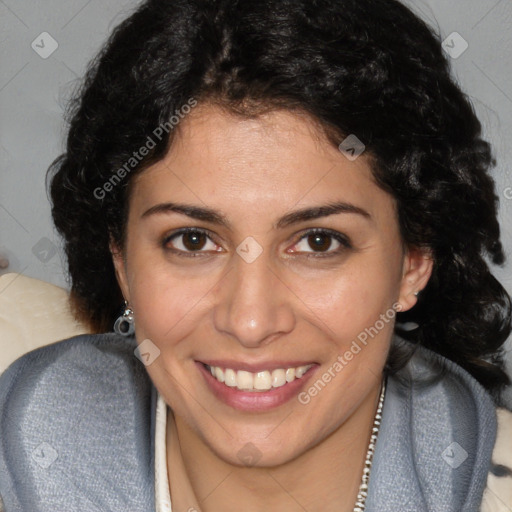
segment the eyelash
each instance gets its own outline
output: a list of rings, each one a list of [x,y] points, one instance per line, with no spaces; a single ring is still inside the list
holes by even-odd
[[[353,248],[348,238],[340,233],[324,228],[315,228],[303,232],[298,240],[294,245],[296,245],[309,236],[318,234],[330,237],[340,243],[341,247],[333,251],[319,252],[314,251],[300,254],[305,257],[322,258],[335,257],[345,250]],[[179,236],[189,233],[197,233],[206,235],[211,241],[215,243],[211,233],[207,230],[200,228],[183,228],[165,237],[162,242],[163,249],[181,257],[202,257],[206,251],[184,251],[180,249],[169,248],[167,244]]]

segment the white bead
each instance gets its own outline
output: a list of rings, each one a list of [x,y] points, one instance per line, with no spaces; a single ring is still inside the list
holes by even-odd
[[[380,422],[382,419],[381,411],[382,412],[386,386],[385,379],[383,382],[378,405],[374,420],[371,436],[365,460],[365,464],[357,498],[353,511],[354,512],[364,512],[368,488],[368,484],[371,466],[378,433],[379,433]]]

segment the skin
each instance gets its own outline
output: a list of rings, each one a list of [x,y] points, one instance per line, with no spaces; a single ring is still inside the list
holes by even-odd
[[[146,370],[173,413],[168,414],[167,455],[173,511],[201,510],[207,512],[243,510],[330,511],[352,511],[357,493],[394,324],[390,321],[306,406],[294,398],[273,410],[254,413],[236,410],[213,397],[193,361],[228,358],[242,361],[297,360],[319,363],[319,376],[350,348],[352,341],[397,302],[404,311],[416,305],[415,293],[426,285],[432,270],[432,260],[425,252],[403,246],[393,198],[373,182],[368,159],[364,154],[352,162],[328,141],[306,115],[277,110],[250,120],[235,116],[211,105],[201,104],[181,122],[168,155],[135,178],[130,199],[125,248],[111,248],[121,290],[135,312],[137,341],[151,339],[161,353]],[[315,218],[277,229],[276,220],[293,211],[341,201],[365,210],[369,216],[347,212]],[[231,224],[227,227],[172,211],[143,215],[155,205],[171,202],[211,208],[222,214]],[[195,257],[178,255],[192,246],[187,235],[168,240],[168,236],[187,226],[210,231]],[[311,228],[331,229],[350,240],[349,248],[326,236],[320,250],[303,235]],[[248,237],[253,237],[264,251],[249,264],[235,250]],[[244,466],[237,454],[249,441],[258,449],[259,458],[253,466]]]

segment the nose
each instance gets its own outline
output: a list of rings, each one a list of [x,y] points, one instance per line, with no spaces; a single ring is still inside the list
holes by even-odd
[[[214,313],[214,326],[220,333],[234,337],[240,344],[248,348],[256,348],[262,345],[270,343],[277,338],[292,331],[296,322],[292,305],[293,294],[270,266],[264,251],[256,260],[249,263],[235,253],[231,267],[219,285]]]

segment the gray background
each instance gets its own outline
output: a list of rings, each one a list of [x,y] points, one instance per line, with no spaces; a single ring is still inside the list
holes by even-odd
[[[18,272],[66,287],[64,260],[59,239],[52,226],[45,184],[45,173],[51,162],[63,151],[66,126],[62,118],[63,110],[74,86],[85,71],[87,62],[101,46],[114,26],[129,15],[138,2],[131,0],[43,0],[0,0],[1,57],[0,62],[0,255],[9,259],[9,266],[0,272]],[[451,33],[457,32],[469,46],[458,58],[452,58],[453,73],[470,97],[484,126],[486,138],[493,143],[498,164],[494,172],[501,201],[500,216],[506,253],[510,259],[506,267],[494,269],[496,275],[512,294],[512,146],[508,144],[512,130],[512,0],[466,0],[451,2],[444,0],[406,0],[406,4],[437,28],[450,51],[459,53],[463,42]],[[58,43],[58,48],[46,59],[39,54],[52,48],[45,31]],[[509,366],[512,375],[512,340],[508,341]]]

